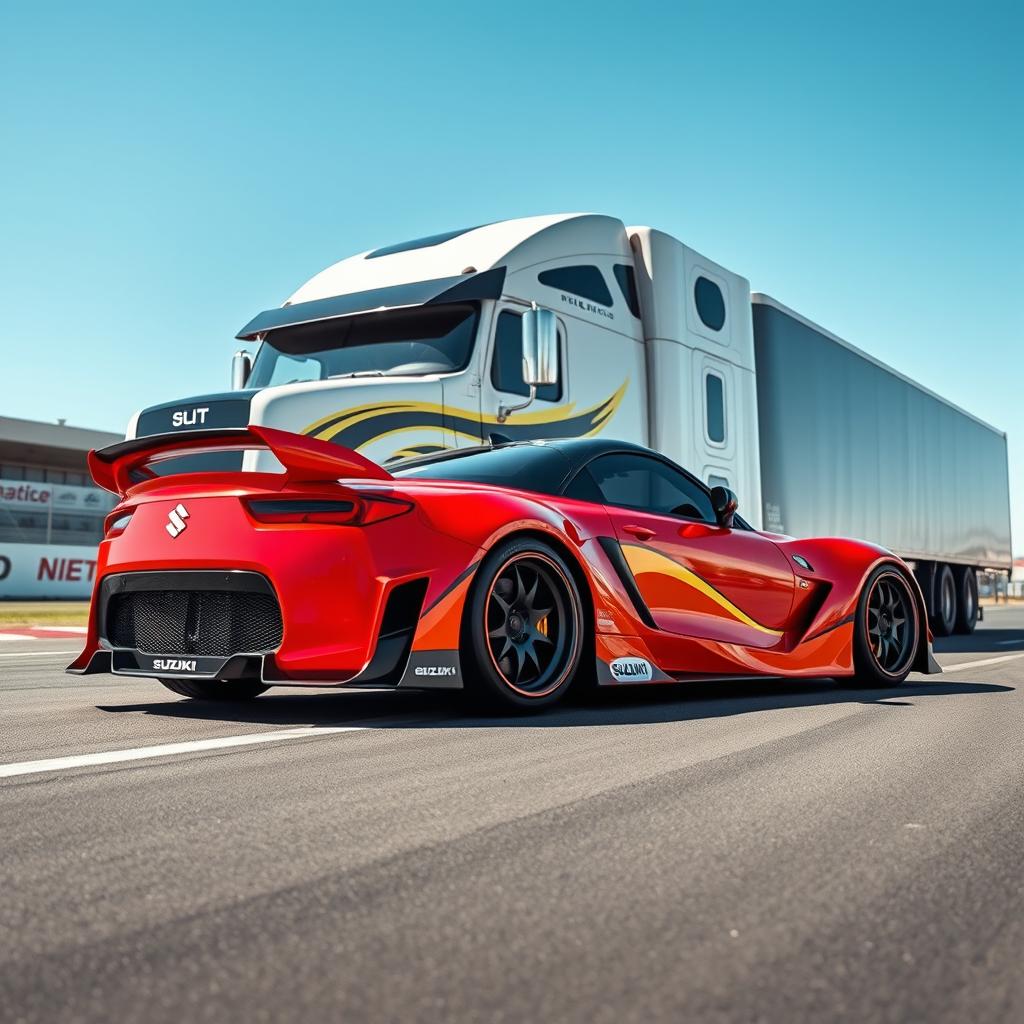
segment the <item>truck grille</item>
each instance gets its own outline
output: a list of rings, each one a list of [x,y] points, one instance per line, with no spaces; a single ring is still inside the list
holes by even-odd
[[[200,590],[142,590],[112,594],[107,607],[106,634],[108,641],[114,646],[158,654],[193,654],[203,656],[229,656],[241,653],[262,653],[276,649],[282,640],[282,619],[276,598],[271,594],[259,592]]]

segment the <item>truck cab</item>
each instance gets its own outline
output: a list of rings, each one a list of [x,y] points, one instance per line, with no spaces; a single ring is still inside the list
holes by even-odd
[[[256,423],[306,434],[358,450],[378,463],[486,441],[493,432],[514,439],[604,435],[652,445],[713,484],[724,484],[740,492],[752,519],[758,520],[760,505],[749,285],[668,236],[648,228],[628,228],[618,219],[592,214],[567,214],[505,221],[374,249],[335,263],[304,284],[281,306],[257,314],[237,335],[252,348],[235,355],[234,391],[162,404],[142,411],[133,420],[127,436]],[[523,325],[537,309],[553,313],[557,338],[556,366],[549,382],[532,388],[523,371]]]

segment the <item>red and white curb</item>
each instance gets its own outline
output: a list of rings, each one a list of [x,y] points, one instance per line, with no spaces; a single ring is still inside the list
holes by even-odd
[[[0,627],[0,642],[9,641],[9,642],[44,639],[68,639],[81,637],[87,633],[87,627],[61,626],[26,626],[22,627]]]

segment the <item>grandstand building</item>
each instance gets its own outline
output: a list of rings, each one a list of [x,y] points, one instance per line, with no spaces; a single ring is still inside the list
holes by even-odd
[[[0,599],[63,598],[87,598],[91,592],[97,546],[102,536],[103,519],[113,506],[115,497],[93,485],[86,467],[87,451],[119,441],[123,435],[56,424],[0,416]]]

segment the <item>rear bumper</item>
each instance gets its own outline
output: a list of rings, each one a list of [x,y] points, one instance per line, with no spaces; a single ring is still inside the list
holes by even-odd
[[[138,507],[126,533],[100,544],[96,585],[84,651],[67,669],[71,674],[111,673],[144,677],[257,678],[269,684],[313,686],[398,685],[408,662],[429,582],[444,587],[450,569],[436,573],[424,568],[423,550],[431,551],[441,565],[463,567],[476,550],[461,542],[428,533],[416,513],[362,528],[303,526],[294,529],[260,528],[244,517],[238,502],[220,503],[207,514],[199,499],[191,499],[189,529],[176,541],[164,529],[166,508]],[[257,649],[228,648],[211,651],[201,647],[132,642],[112,634],[110,619],[113,598],[133,591],[149,589],[246,590],[255,578],[275,600],[281,623],[280,642]],[[460,686],[460,675],[443,679],[447,686]],[[422,682],[410,667],[409,678]]]
[[[211,628],[204,629],[202,614],[189,608],[161,622],[140,622],[137,632],[123,624],[124,615],[117,605],[127,597],[158,598],[176,597],[192,606],[195,596],[213,593],[219,599],[256,594],[273,597],[275,609],[280,606],[268,580],[260,574],[235,570],[217,571],[181,571],[118,573],[101,578],[96,592],[89,641],[81,656],[66,669],[71,674],[109,673],[127,676],[230,680],[249,679],[271,684],[332,686],[355,682],[361,685],[398,685],[407,666],[426,587],[425,577],[402,581],[381,581],[381,616],[367,618],[356,664],[350,660],[351,644],[336,649],[334,666],[325,669],[323,647],[318,648],[314,659],[303,659],[304,649],[290,649],[286,629],[271,650],[238,650],[231,637],[216,636],[221,649],[210,653]],[[330,622],[320,624],[329,638]]]
[[[233,680],[257,680],[268,685],[284,685],[330,687],[349,685],[397,686],[403,681],[409,658],[409,651],[404,637],[395,637],[392,642],[383,645],[380,657],[371,660],[364,670],[347,680],[323,679],[300,679],[283,675],[277,667],[273,654],[257,655],[234,655],[226,658],[197,656],[171,659],[131,649],[102,647],[85,653],[65,670],[71,675],[110,674],[151,678],[175,678],[228,681]],[[156,663],[169,660],[187,663],[173,668],[159,667]]]
[[[262,678],[265,656],[237,655],[226,657],[184,656],[170,659],[165,655],[150,655],[135,649],[121,648],[109,648],[104,646],[82,656],[66,669],[69,674],[84,675],[104,673],[141,676],[151,678],[160,676],[205,679],[249,679]],[[191,663],[191,667],[169,669],[155,666],[154,661],[174,660],[186,663]]]

